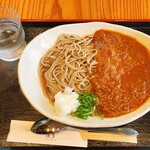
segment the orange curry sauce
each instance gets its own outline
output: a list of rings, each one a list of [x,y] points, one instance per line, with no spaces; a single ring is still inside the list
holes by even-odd
[[[94,46],[98,51],[97,58],[98,64],[94,75],[91,81],[92,85],[92,89],[96,96],[99,98],[100,102],[97,108],[104,116],[109,118],[112,117],[116,117],[133,111],[142,105],[146,101],[150,98],[150,52],[141,44],[135,39],[129,36],[118,33],[113,31],[105,30],[99,30],[94,34],[93,41]]]

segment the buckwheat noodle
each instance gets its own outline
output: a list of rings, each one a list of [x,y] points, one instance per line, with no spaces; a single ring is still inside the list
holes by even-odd
[[[97,50],[93,48],[92,41],[93,37],[91,36],[87,36],[83,38],[73,35],[61,34],[63,35],[59,36],[54,46],[48,50],[48,51],[41,59],[38,70],[40,78],[41,78],[43,87],[44,94],[50,99],[50,101],[54,102],[54,96],[57,92],[62,91],[64,90],[66,86],[73,88],[76,92],[83,91],[81,92],[90,90],[91,87],[90,80],[92,76],[94,69],[96,68],[97,62],[95,57],[97,53]]]

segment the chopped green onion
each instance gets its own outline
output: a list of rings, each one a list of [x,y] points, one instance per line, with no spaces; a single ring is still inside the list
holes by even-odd
[[[101,119],[102,121],[104,118],[104,117],[100,111],[98,110],[96,111],[98,115]]]
[[[80,103],[80,105],[77,109],[72,115],[73,115],[79,118],[86,119],[89,117],[87,116],[92,116],[94,113],[94,106],[98,104],[99,102],[98,98],[92,93],[90,92],[85,92],[83,93],[79,93],[79,95],[78,99]]]

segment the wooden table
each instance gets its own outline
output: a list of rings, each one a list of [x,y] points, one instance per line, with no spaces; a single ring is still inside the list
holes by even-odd
[[[22,93],[18,82],[17,69],[18,61],[12,62],[7,62],[0,60],[0,114],[0,146],[14,147],[31,146],[35,146],[40,149],[48,145],[29,144],[21,143],[14,143],[8,142],[6,141],[9,130],[11,120],[16,120],[35,121],[44,117],[32,107]],[[138,147],[150,147],[150,112],[133,122],[126,125],[126,127],[130,127],[135,129],[136,130],[140,133],[138,137],[138,143],[136,144],[124,143],[115,142],[111,142],[95,141],[89,140],[88,145],[88,147],[95,147],[93,148],[97,149],[100,147],[104,147],[106,148],[111,147],[115,149],[117,149],[114,147],[133,147],[133,149]],[[48,25],[43,23],[42,25],[40,24],[36,24],[36,27],[30,26],[34,24],[23,24],[25,30],[27,43],[32,40],[35,36],[55,26],[59,25],[61,24],[54,23],[48,24]],[[119,23],[127,26],[134,27],[134,29],[136,29],[146,33],[150,35],[150,23]],[[49,146],[48,147],[55,148],[57,147]],[[5,147],[0,147],[1,148],[8,149]],[[58,148],[62,149],[62,146]]]
[[[112,21],[150,21],[150,0],[0,0],[0,6],[6,6],[16,10],[21,17],[22,21],[26,22],[41,21],[73,21],[87,21],[91,20]]]

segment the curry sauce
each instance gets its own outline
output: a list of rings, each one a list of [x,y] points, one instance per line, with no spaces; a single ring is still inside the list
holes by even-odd
[[[116,117],[133,111],[140,107],[140,106],[150,98],[150,53],[146,47],[145,47],[135,39],[131,37],[117,32],[106,30],[99,30],[94,33],[93,42],[94,46],[98,51],[97,58],[98,64],[95,72],[93,77],[91,81],[92,85],[92,90],[95,94],[100,100],[100,102],[97,108],[105,117]]]

